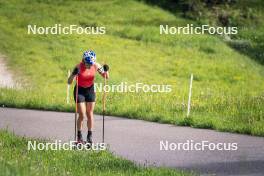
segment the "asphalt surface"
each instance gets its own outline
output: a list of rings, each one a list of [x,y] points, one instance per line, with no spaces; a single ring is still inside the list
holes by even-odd
[[[264,175],[264,138],[245,135],[217,132],[212,130],[198,129],[169,125],[115,117],[106,117],[105,128],[105,142],[109,144],[111,151],[115,154],[144,165],[162,166],[194,171],[204,175]],[[43,138],[53,140],[59,140],[68,141],[74,139],[74,113],[51,112],[47,111],[26,110],[7,108],[0,108],[0,128],[8,128],[9,131],[13,131],[20,136],[25,136],[37,138]],[[176,143],[186,143],[188,140],[194,143],[200,143],[203,141],[210,141],[204,143],[237,143],[237,150],[209,150],[207,146],[204,151],[190,150],[183,150],[183,147],[179,150],[173,150]],[[102,120],[101,116],[95,115],[95,123],[94,142],[101,142]],[[170,144],[171,150],[160,150],[160,141],[166,141]]]

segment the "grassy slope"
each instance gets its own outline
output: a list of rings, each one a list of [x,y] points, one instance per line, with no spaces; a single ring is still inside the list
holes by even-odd
[[[192,175],[171,169],[159,168],[147,168],[138,166],[131,162],[114,156],[106,151],[101,152],[81,151],[53,151],[49,150],[45,151],[35,150],[37,151],[27,150],[27,144],[28,140],[34,141],[35,140],[18,137],[5,131],[0,131],[0,175],[8,176],[11,175],[23,175],[27,176],[32,175],[80,175]]]
[[[242,29],[239,36],[236,36],[241,39],[241,38],[247,41],[247,42],[246,46],[245,44],[241,46],[234,44],[236,45],[233,44],[234,47],[243,53],[249,56],[255,60],[263,65],[264,65],[264,29],[263,31],[264,26],[264,22],[263,20],[264,16],[263,9],[264,5],[264,1],[258,0],[251,1],[247,0],[243,0],[241,4],[236,6],[236,8],[241,9],[245,9],[246,6],[249,10],[245,11],[249,14],[248,20],[246,20],[240,21],[240,25],[247,26],[249,27],[246,27],[242,28]]]
[[[95,2],[49,1],[35,1],[30,3],[26,0],[17,1],[13,0],[8,1],[0,0],[0,41],[0,51],[9,57],[8,64],[16,73],[18,81],[23,81],[30,86],[30,90],[15,91],[2,89],[0,96],[0,103],[10,106],[58,110],[73,110],[73,106],[65,104],[67,69],[71,69],[80,59],[81,53],[89,47],[96,51],[99,62],[107,62],[111,67],[111,79],[108,84],[117,84],[123,81],[131,83],[140,82],[152,84],[173,84],[173,93],[160,94],[142,93],[137,94],[127,93],[108,93],[107,110],[108,114],[168,123],[215,129],[264,136],[263,99],[264,78],[263,67],[242,54],[231,48],[218,37],[203,35],[195,35],[159,36],[159,24],[182,25],[192,22],[174,16],[158,8],[134,1],[125,2],[116,0]],[[107,26],[107,35],[99,36],[75,35],[67,36],[63,35],[53,36],[30,35],[26,34],[28,24],[37,24],[43,26],[50,26],[56,23],[67,25],[71,24],[102,25]],[[185,119],[189,79],[190,73],[194,73],[192,112],[191,118]],[[98,93],[96,112],[101,113],[101,94]],[[102,82],[98,76],[97,81]]]

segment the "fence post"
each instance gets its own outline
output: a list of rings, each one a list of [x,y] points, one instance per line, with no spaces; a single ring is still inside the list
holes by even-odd
[[[191,74],[190,82],[189,91],[188,105],[187,112],[187,116],[188,118],[190,114],[191,102],[192,88],[193,74]]]

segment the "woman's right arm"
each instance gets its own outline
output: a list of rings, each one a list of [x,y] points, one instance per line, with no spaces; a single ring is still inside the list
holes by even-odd
[[[68,79],[68,84],[72,84],[73,81],[76,75],[79,74],[79,68],[76,66],[73,70],[71,74]]]
[[[75,76],[76,75],[72,75],[72,73],[68,79],[68,84],[72,84],[73,80]]]

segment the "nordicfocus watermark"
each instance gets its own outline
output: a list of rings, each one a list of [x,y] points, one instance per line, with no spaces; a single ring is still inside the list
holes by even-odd
[[[167,141],[160,141],[160,150],[163,151],[177,151],[175,150],[182,151],[203,151],[207,150],[214,151],[234,151],[238,150],[238,144],[236,143],[231,143],[221,142],[215,143],[208,141],[195,142],[194,140],[188,140],[185,142],[180,142],[176,143],[174,142],[170,142],[166,140]]]
[[[222,26],[216,27],[208,25],[195,26],[192,24],[188,24],[185,26],[174,26],[164,25],[160,25],[160,34],[171,35],[183,34],[187,35],[198,34],[207,34],[216,35],[214,34],[223,35],[234,35],[238,33],[238,27],[220,27]]]
[[[28,141],[27,150],[95,150],[99,151],[106,150],[107,148],[107,144],[105,143],[92,143],[94,144],[86,143],[76,143],[76,141],[72,141],[63,143],[61,140],[57,140],[54,142],[49,142],[45,143],[33,141]]]
[[[121,82],[120,84],[116,85],[105,85],[105,86],[101,83],[97,84],[96,82],[94,85],[96,93],[97,92],[104,92],[102,91],[108,92],[128,93],[127,92],[133,93],[137,93],[141,92],[148,93],[146,92],[157,93],[168,93],[172,91],[172,85],[155,84],[149,85],[150,84],[139,83],[129,84],[126,82]]]
[[[55,24],[52,26],[46,26],[46,27],[34,25],[29,24],[27,27],[27,33],[29,34],[48,35],[46,34],[59,35],[63,34],[65,35],[74,34],[78,34],[97,35],[101,35],[106,33],[106,27],[102,26],[95,27],[93,26],[88,26],[84,27],[76,25],[75,24],[66,26],[62,26],[62,24]]]

